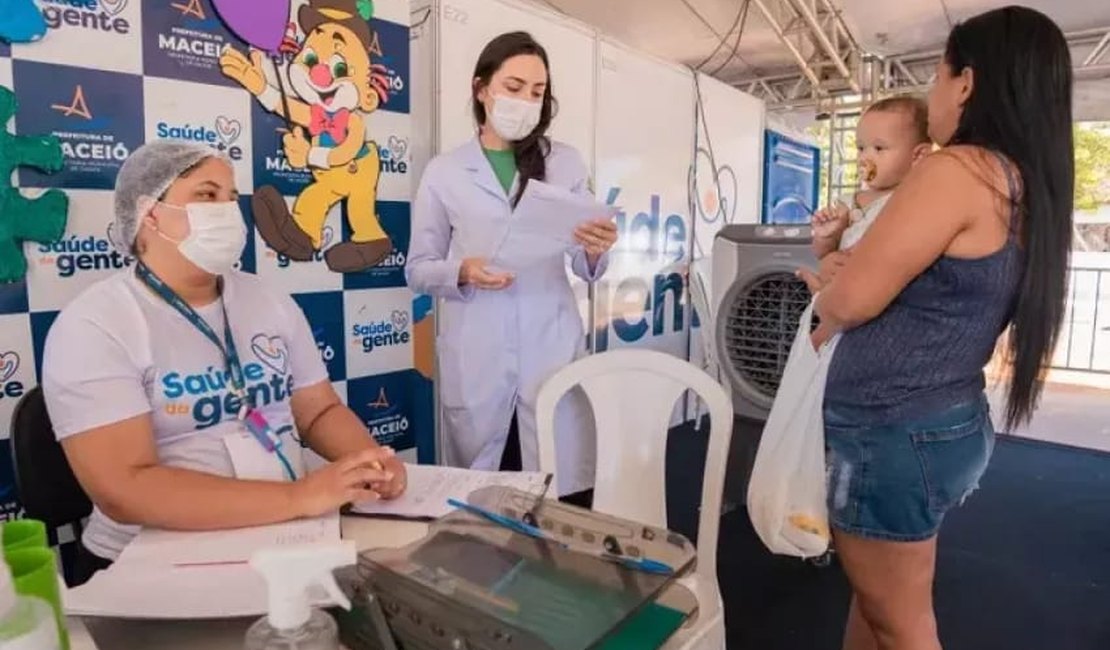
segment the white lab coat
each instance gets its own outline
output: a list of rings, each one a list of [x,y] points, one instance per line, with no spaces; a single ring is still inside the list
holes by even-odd
[[[495,292],[457,285],[462,259],[470,257],[491,257],[513,219],[528,219],[527,213],[515,212],[476,139],[437,157],[425,169],[413,208],[412,235],[405,275],[412,290],[442,298],[437,352],[439,373],[438,387],[443,416],[444,462],[453,466],[496,471],[500,462],[514,409],[517,414],[524,470],[538,470],[538,448],[535,405],[539,388],[552,374],[586,353],[583,325],[565,269],[565,259],[558,257],[519,274],[509,288]],[[585,396],[576,389],[561,402],[556,413],[557,494],[564,495],[593,487],[596,446],[592,414]],[[546,182],[579,193],[588,193],[588,172],[577,150],[554,141],[546,163]],[[608,262],[605,255],[591,274],[584,250],[579,247],[570,254],[574,274],[590,282],[603,275]]]

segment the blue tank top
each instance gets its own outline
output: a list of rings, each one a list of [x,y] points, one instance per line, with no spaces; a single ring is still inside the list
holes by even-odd
[[[985,387],[983,370],[992,356],[999,336],[1010,322],[1022,275],[1023,254],[1013,233],[1018,223],[1016,211],[1011,218],[1011,234],[1002,248],[982,258],[964,259],[942,256],[908,284],[882,314],[867,323],[844,333],[835,351],[826,383],[825,403],[864,425],[879,425],[912,419],[977,397]],[[1016,183],[1009,177],[1010,196],[1015,196]]]

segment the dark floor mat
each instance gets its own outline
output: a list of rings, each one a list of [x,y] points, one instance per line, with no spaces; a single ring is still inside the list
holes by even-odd
[[[979,491],[949,516],[941,535],[936,589],[938,619],[945,650],[1105,650],[1110,647],[1110,454],[1000,436],[992,463]],[[773,556],[762,547],[742,507],[723,516],[719,544],[719,575],[725,604],[729,650],[838,650],[851,591],[837,563],[824,569],[796,559]],[[692,537],[700,493],[699,467],[705,452],[705,435],[684,428],[672,436],[668,467],[669,509],[675,527]],[[738,423],[734,446],[748,447],[754,438],[751,425]],[[750,450],[734,448],[732,473],[745,474]],[[731,481],[725,498],[742,505],[742,481]]]

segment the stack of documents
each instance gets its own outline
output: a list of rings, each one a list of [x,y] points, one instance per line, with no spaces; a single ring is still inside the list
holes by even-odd
[[[408,485],[404,495],[395,500],[366,502],[353,505],[349,514],[424,520],[434,520],[446,515],[455,509],[448,504],[448,499],[457,499],[465,502],[470,494],[479,489],[490,486],[510,487],[539,496],[546,488],[549,481],[547,474],[539,472],[492,472],[427,465],[406,465]]]
[[[576,245],[574,231],[580,224],[600,219],[612,218],[619,209],[597,202],[592,196],[573,193],[563,188],[531,179],[513,213],[508,231],[490,260],[490,266],[498,270],[517,273],[555,258],[562,260],[562,256]]]
[[[128,618],[182,619],[227,618],[265,615],[267,608],[267,587],[264,579],[247,564],[254,552],[269,547],[340,541],[340,525],[338,513],[322,518],[302,520],[281,524],[214,532],[179,532],[145,529],[127,546],[117,562],[107,570],[99,572],[86,584],[67,591],[64,598],[66,613],[70,615]],[[322,592],[317,604],[329,604]]]

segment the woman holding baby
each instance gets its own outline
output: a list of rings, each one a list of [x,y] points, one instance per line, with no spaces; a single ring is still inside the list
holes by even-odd
[[[1040,397],[1042,372],[1053,351],[1065,305],[1074,182],[1071,61],[1064,35],[1051,20],[1030,8],[1007,7],[979,15],[953,28],[928,99],[928,135],[943,148],[912,166],[858,243],[845,251],[826,246],[816,311],[821,321],[814,344],[842,332],[829,372],[824,410],[829,472],[829,513],[836,549],[854,590],[844,645],[846,649],[936,650],[940,647],[932,601],[937,534],[945,514],[976,488],[992,454],[994,435],[982,375],[1002,332],[1009,328],[1005,353],[1010,365],[1004,423],[1008,429],[1029,419]]]

